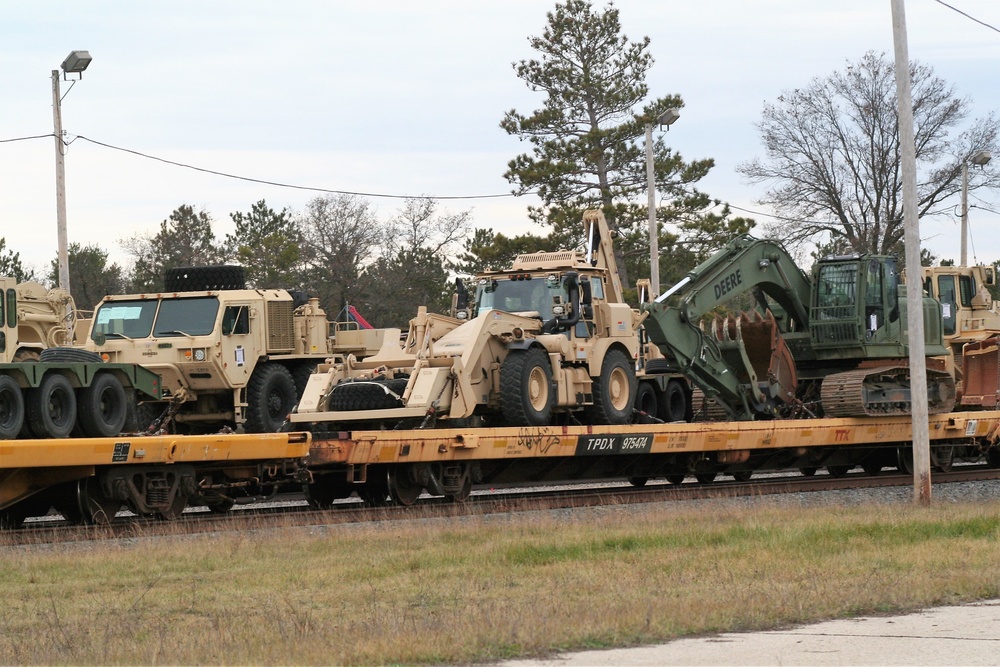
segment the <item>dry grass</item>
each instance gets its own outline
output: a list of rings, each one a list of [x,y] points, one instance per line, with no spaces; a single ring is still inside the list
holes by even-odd
[[[0,663],[179,664],[411,664],[483,661],[567,649],[646,643],[699,633],[774,627],[798,622],[1000,596],[997,568],[1000,505],[941,505],[925,510],[909,507],[706,510],[612,508],[560,519],[518,516],[424,522],[419,525],[347,526],[189,538],[119,540],[56,548],[0,546]]]

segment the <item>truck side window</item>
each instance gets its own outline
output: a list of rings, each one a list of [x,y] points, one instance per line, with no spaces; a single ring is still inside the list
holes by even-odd
[[[249,325],[248,308],[245,306],[227,306],[224,312],[222,327],[222,331],[223,335],[244,335],[249,334]]]
[[[6,321],[7,327],[13,328],[17,326],[17,298],[15,289],[11,288],[6,291]]]

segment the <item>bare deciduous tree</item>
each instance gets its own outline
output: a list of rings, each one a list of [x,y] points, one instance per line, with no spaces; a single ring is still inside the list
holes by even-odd
[[[770,187],[758,202],[772,206],[787,220],[769,225],[768,232],[794,245],[806,241],[853,252],[901,253],[903,233],[902,181],[897,120],[897,102],[893,62],[883,54],[868,52],[861,60],[823,78],[815,78],[806,87],[785,92],[775,103],[765,104],[761,122],[757,125],[766,155],[743,164],[737,168],[751,183],[767,183]],[[944,202],[961,191],[961,165],[979,150],[997,150],[998,122],[993,114],[965,125],[970,103],[928,67],[912,62],[910,69],[914,112],[919,218],[950,213]],[[999,187],[1000,173],[994,167],[970,172],[970,190]]]

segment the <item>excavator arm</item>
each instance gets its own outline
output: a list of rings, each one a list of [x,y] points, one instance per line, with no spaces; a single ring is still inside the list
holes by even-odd
[[[781,244],[744,235],[732,241],[689,273],[672,288],[652,302],[641,306],[649,314],[644,323],[648,338],[669,358],[673,358],[681,369],[708,398],[715,398],[730,419],[751,419],[758,415],[772,415],[776,401],[791,400],[795,389],[794,363],[777,329],[785,333],[803,332],[808,329],[811,281],[804,275]],[[702,320],[715,309],[732,299],[749,292],[756,297],[759,313],[752,318],[745,315],[716,318],[706,332]]]

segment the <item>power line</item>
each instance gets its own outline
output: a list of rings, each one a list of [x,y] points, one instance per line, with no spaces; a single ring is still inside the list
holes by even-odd
[[[1000,29],[974,17],[959,9],[941,0],[934,0],[939,4],[950,9],[975,22],[996,32],[1000,33]]]
[[[0,140],[0,143],[6,143],[22,141],[43,138],[47,138],[55,136],[53,133],[42,135],[38,135],[22,137],[8,139],[4,139]]]
[[[375,198],[406,199],[461,200],[503,198],[517,196],[511,193],[480,195],[442,195],[438,196],[420,195],[407,195],[339,190],[297,185],[254,178],[204,168],[151,155],[134,150],[115,146],[80,135],[77,138],[99,146],[127,153],[166,164],[233,179],[285,188],[333,194],[351,195]]]

